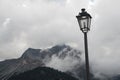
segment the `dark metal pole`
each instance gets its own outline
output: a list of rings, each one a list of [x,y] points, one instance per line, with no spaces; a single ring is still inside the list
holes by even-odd
[[[87,36],[87,32],[84,32],[84,42],[85,46],[84,44],[85,48],[85,56],[86,68],[86,80],[90,80],[90,76],[89,65],[89,60],[88,49]]]

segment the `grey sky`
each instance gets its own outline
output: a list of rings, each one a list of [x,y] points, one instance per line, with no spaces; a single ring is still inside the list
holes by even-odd
[[[92,65],[96,70],[100,70],[103,72],[110,73],[108,72],[119,73],[120,71],[120,70],[118,70],[120,66],[119,61],[120,61],[119,56],[120,58],[120,30],[120,21],[119,23],[120,17],[120,13],[119,9],[120,5],[119,6],[120,1],[118,0],[113,1],[111,0],[0,0],[0,60],[15,58],[19,57],[26,49],[30,47],[35,48],[44,48],[52,46],[58,44],[65,43],[69,44],[74,47],[78,48],[82,51],[84,51],[83,42],[83,35],[81,31],[79,31],[79,27],[77,21],[75,17],[80,11],[83,7],[87,9],[87,11],[91,14],[93,18],[92,21],[91,30],[88,34],[89,40],[89,44],[90,58]]]

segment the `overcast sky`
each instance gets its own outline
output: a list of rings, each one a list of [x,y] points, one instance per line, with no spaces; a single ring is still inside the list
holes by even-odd
[[[81,8],[86,8],[87,11],[91,14],[93,18],[92,21],[91,30],[88,34],[89,40],[89,50],[90,60],[94,69],[103,71],[109,73],[109,72],[118,73],[120,72],[120,63],[119,65],[120,57],[120,30],[120,13],[119,9],[120,5],[119,6],[120,1],[118,0],[0,0],[0,60],[15,58],[20,57],[25,50],[30,47],[35,48],[44,48],[52,46],[58,44],[62,44],[64,43],[69,44],[74,47],[79,49],[84,52],[83,39],[83,35],[81,31],[79,29],[78,23],[75,16],[80,12]]]

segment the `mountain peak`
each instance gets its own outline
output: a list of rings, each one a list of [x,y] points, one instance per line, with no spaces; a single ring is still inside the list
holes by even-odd
[[[41,54],[39,54],[41,50],[42,49],[37,49],[29,48],[23,53],[22,58],[29,58],[27,57],[32,58],[33,56],[36,57],[40,55]]]
[[[70,48],[71,47],[65,44],[61,44],[59,45],[54,46],[49,50],[53,52],[53,53],[57,53],[62,50],[66,48],[72,49]]]
[[[40,51],[42,49],[39,49],[29,48],[25,51]]]
[[[64,44],[60,44],[53,46],[54,47],[68,47],[68,45]]]

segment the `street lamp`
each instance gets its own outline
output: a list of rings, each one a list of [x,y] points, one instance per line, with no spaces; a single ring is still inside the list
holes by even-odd
[[[79,15],[75,17],[77,18],[80,28],[80,30],[84,33],[84,37],[85,51],[85,55],[86,69],[86,80],[90,80],[90,75],[89,66],[89,62],[88,49],[87,37],[87,33],[90,29],[91,19],[92,18],[90,14],[86,12],[84,8],[80,10],[83,12],[79,13]]]

